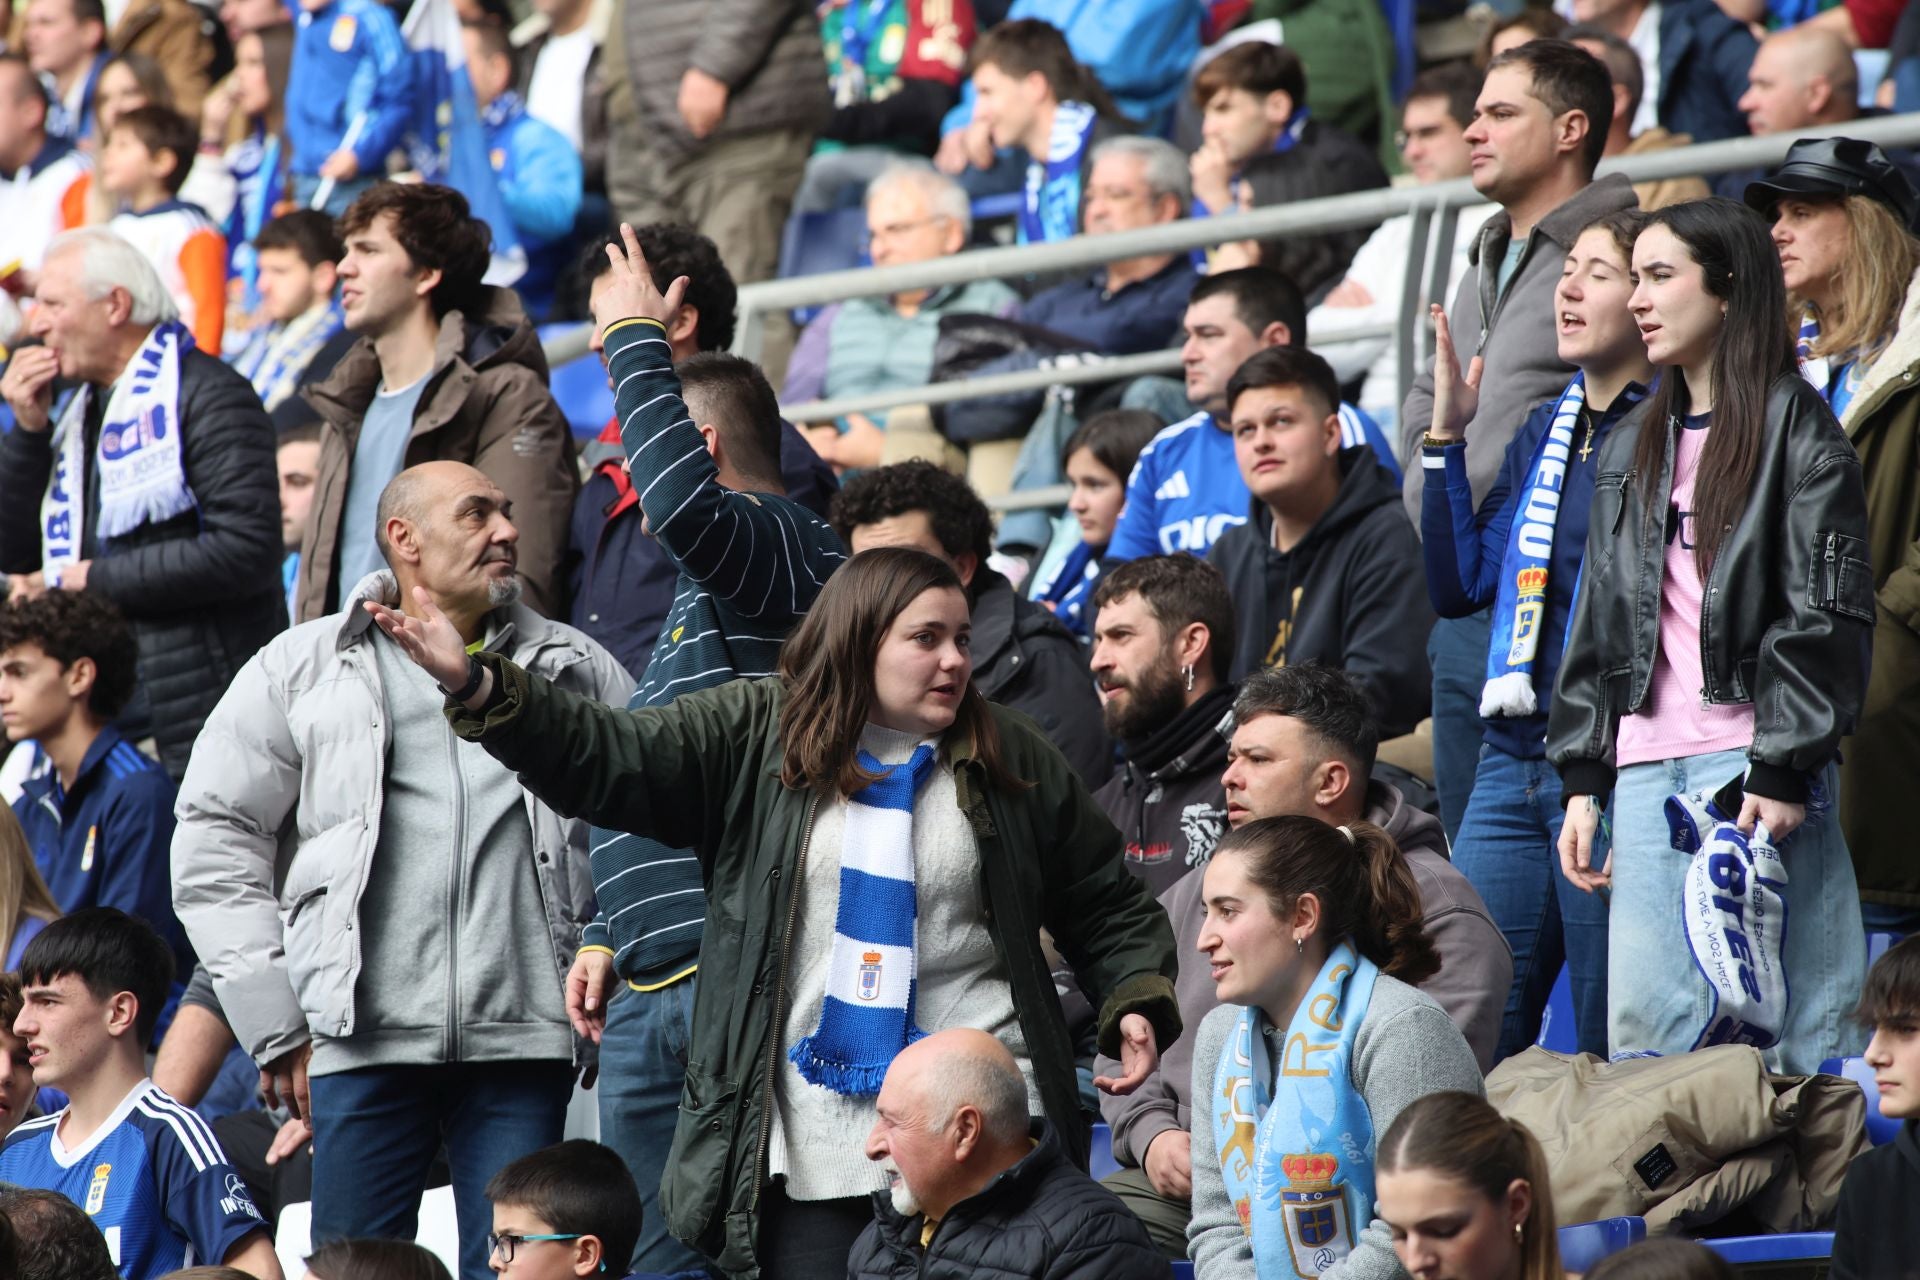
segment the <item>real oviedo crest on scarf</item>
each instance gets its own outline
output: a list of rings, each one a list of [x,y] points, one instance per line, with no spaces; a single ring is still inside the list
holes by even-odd
[[[1538,634],[1544,619],[1548,570],[1541,566],[1529,566],[1519,570],[1515,578],[1517,595],[1512,640],[1507,661],[1509,666],[1519,666],[1530,661],[1537,645]]]
[[[876,1000],[880,994],[883,956],[881,952],[869,950],[863,953],[862,960],[859,970],[857,993],[859,999],[870,1002]]]
[[[1300,1153],[1283,1156],[1282,1167],[1287,1183],[1279,1192],[1287,1238],[1291,1248],[1295,1267],[1300,1276],[1318,1276],[1352,1251],[1353,1241],[1343,1189],[1338,1185],[1339,1158],[1331,1154]]]

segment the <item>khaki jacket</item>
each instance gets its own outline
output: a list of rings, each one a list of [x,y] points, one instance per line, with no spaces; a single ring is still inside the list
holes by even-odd
[[[1629,1215],[1644,1216],[1649,1233],[1693,1232],[1738,1212],[1760,1232],[1809,1231],[1831,1226],[1846,1168],[1866,1146],[1863,1097],[1857,1084],[1835,1076],[1769,1076],[1757,1049],[1729,1044],[1674,1057],[1637,1059],[1608,1064],[1586,1055],[1568,1057],[1535,1047],[1502,1063],[1487,1079],[1488,1101],[1533,1132],[1546,1153],[1556,1213],[1565,1224]]]
[[[191,0],[136,0],[122,15],[112,32],[109,44],[112,53],[139,53],[153,59],[160,67],[173,94],[173,107],[191,120],[197,120],[209,88],[215,55],[214,16]]]
[[[1705,180],[1696,175],[1637,183],[1634,187],[1641,210],[1650,212],[1674,204],[1707,197],[1713,193]],[[1649,154],[1691,145],[1693,140],[1689,135],[1673,133],[1661,126],[1656,126],[1634,137],[1622,153],[1622,157]]]
[[[1876,591],[1877,617],[1868,687],[1853,737],[1843,743],[1839,794],[1840,818],[1853,858],[1861,895],[1866,901],[1920,907],[1920,860],[1915,859],[1901,805],[1888,802],[1910,785],[1913,761],[1920,756],[1920,485],[1914,482],[1920,467],[1920,276],[1918,272],[1909,287],[1896,335],[1871,368],[1843,416],[1842,427],[1861,458],[1866,493],[1869,555]]]
[[[403,467],[444,459],[469,463],[488,475],[510,499],[518,534],[518,566],[527,604],[549,617],[563,614],[565,589],[562,568],[573,499],[580,484],[571,429],[548,389],[549,370],[537,336],[512,290],[487,287],[478,324],[456,310],[443,317],[428,385],[418,401]],[[346,504],[349,473],[364,415],[381,384],[380,364],[369,338],[350,348],[327,377],[300,392],[322,417],[321,450],[311,517],[301,548],[300,572],[295,591],[296,622],[323,617],[356,584],[337,582],[340,527]]]

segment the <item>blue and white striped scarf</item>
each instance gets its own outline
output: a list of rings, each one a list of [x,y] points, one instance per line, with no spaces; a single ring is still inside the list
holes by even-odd
[[[916,991],[915,937],[917,910],[912,841],[913,808],[919,788],[935,767],[935,748],[923,741],[905,764],[885,766],[863,749],[857,757],[862,769],[882,775],[848,798],[841,857],[840,892],[819,1027],[794,1045],[788,1056],[805,1080],[843,1095],[877,1095],[889,1064],[902,1048],[926,1035],[912,1023]]]

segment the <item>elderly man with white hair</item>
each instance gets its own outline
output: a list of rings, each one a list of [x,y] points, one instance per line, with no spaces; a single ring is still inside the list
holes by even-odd
[[[803,329],[790,361],[781,399],[787,403],[920,386],[929,381],[940,316],[951,313],[1011,314],[1017,307],[1017,294],[1001,281],[980,280],[929,290],[910,290],[884,297],[852,299],[826,307]],[[871,256],[875,266],[893,266],[928,261],[960,252],[972,231],[969,201],[960,185],[923,162],[903,161],[885,170],[869,185],[865,203]],[[851,414],[839,422],[811,425],[807,434],[823,458],[843,471],[880,464],[885,430],[865,414]]]
[[[874,1195],[875,1221],[859,1236],[848,1259],[848,1280],[946,1280],[983,1275],[1054,1280],[1166,1280],[1170,1269],[1129,1209],[1070,1160],[1046,1121],[1029,1120],[1028,1094],[1015,1059],[1003,1044],[984,1031],[962,1028],[935,1033],[902,1050],[890,1065],[876,1102],[876,1119],[867,1141],[867,1157],[883,1165],[892,1187]]]
[[[40,343],[15,350],[0,385],[17,427],[0,439],[0,570],[9,575],[11,592],[91,591],[113,602],[127,619],[137,642],[139,689],[120,723],[129,739],[153,738],[161,761],[176,782],[183,774],[198,730],[242,664],[285,624],[273,427],[248,381],[195,346],[160,278],[139,249],[97,227],[64,233],[50,242],[42,268],[29,332]]]

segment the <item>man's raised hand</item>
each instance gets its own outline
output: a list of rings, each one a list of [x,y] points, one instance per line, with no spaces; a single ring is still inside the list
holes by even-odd
[[[670,333],[689,284],[688,277],[678,277],[670,283],[664,296],[655,286],[653,276],[632,226],[623,222],[620,229],[622,245],[607,245],[610,268],[607,285],[599,291],[594,320],[603,333],[608,326],[621,320],[641,318],[657,321]]]
[[[459,631],[434,605],[426,588],[415,586],[414,593],[421,615],[414,617],[370,600],[364,602],[365,609],[408,657],[434,678],[445,689],[456,690],[467,684],[469,656]]]

